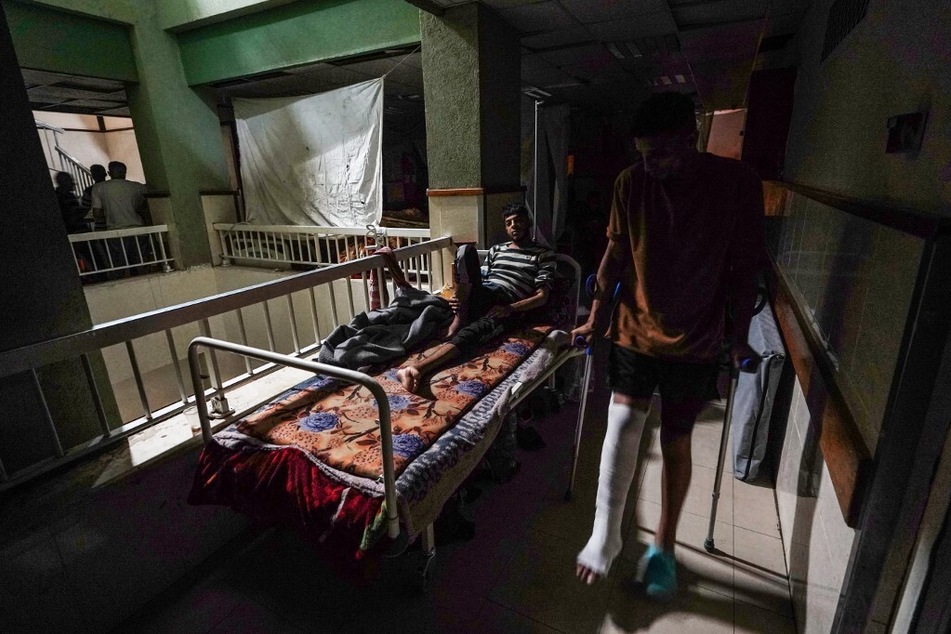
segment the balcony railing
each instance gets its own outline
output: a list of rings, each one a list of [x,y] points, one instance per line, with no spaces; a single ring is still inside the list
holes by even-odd
[[[373,247],[386,245],[395,249],[421,243],[430,238],[430,230],[380,227],[346,228],[322,226],[256,225],[241,223],[215,223],[213,228],[218,232],[221,244],[222,258],[227,262],[248,263],[258,265],[290,265],[325,267],[362,257],[372,252]]]
[[[49,448],[0,446],[0,490],[19,484],[79,458],[103,451],[119,440],[179,414],[196,400],[182,376],[189,340],[197,334],[248,344],[251,337],[268,343],[250,342],[277,352],[301,356],[312,355],[333,328],[369,305],[369,277],[386,280],[382,256],[369,256],[128,318],[109,322],[73,334],[0,353],[0,381],[24,384],[14,376],[26,376],[42,412],[40,420],[30,426],[44,438],[51,438]],[[98,418],[98,432],[69,447],[62,446],[60,432],[74,420],[54,420],[40,377],[47,366],[78,361],[81,365],[87,394],[70,394],[72,401],[91,398]],[[112,420],[100,394],[95,368],[100,354],[106,361],[109,375],[130,369],[142,413],[133,419]],[[212,350],[206,360],[210,386],[204,391],[221,418],[227,414],[227,404],[221,405],[225,389],[247,383],[277,369],[272,363],[255,367],[246,359],[242,368],[221,366]],[[450,238],[441,238],[397,249],[395,256],[402,263],[414,262],[420,273],[412,279],[417,287],[433,291],[442,284],[443,250],[450,246]],[[177,384],[178,397],[157,404],[150,396],[146,378],[159,376]],[[20,464],[24,455],[31,456],[32,463],[8,473],[2,461],[15,456]],[[107,364],[121,353],[127,363],[122,369]],[[285,323],[275,328],[275,318]],[[377,286],[382,299],[384,285]]]
[[[133,270],[160,268],[166,272],[171,272],[173,261],[168,246],[168,227],[164,225],[156,225],[131,228],[70,234],[68,238],[72,246],[75,263],[80,276],[85,277],[97,276],[104,277]]]

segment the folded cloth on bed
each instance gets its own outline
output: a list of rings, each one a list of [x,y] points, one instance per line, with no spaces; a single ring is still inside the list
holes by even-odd
[[[444,299],[411,287],[397,287],[395,298],[388,307],[357,314],[349,324],[339,326],[330,333],[321,346],[317,358],[319,362],[353,369],[357,369],[386,362],[404,356],[415,347],[430,339],[451,320],[453,314],[449,303]]]

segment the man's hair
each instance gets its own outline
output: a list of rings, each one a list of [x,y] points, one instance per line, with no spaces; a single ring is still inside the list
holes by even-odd
[[[90,173],[94,180],[99,181],[106,179],[107,173],[106,168],[100,164],[94,164],[90,166]]]
[[[67,172],[60,171],[56,173],[55,177],[55,181],[58,187],[69,187],[71,190],[75,183],[72,175]]]
[[[505,219],[514,215],[522,215],[529,216],[528,210],[525,204],[520,202],[513,202],[504,206],[502,210],[502,218]]]
[[[126,174],[127,169],[125,164],[121,162],[117,161],[111,161],[108,165],[108,171],[110,176],[124,178]]]
[[[651,136],[661,133],[696,132],[695,106],[693,100],[685,94],[677,92],[660,92],[651,95],[639,105],[634,114],[632,125],[632,136],[637,137]]]

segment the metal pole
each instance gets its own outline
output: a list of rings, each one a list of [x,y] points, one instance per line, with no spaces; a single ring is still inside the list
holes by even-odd
[[[730,363],[730,383],[721,435],[718,460],[715,476],[714,487],[712,495],[712,504],[707,536],[704,545],[705,550],[712,553],[715,549],[714,534],[721,480],[726,456],[726,450],[729,432],[732,419],[732,412],[735,394],[738,380],[739,370]]]
[[[533,218],[532,239],[535,242],[537,234],[537,224],[538,210],[537,206],[538,188],[538,126],[539,106],[543,101],[536,100],[534,103],[534,132],[533,165],[533,193],[532,214]]]
[[[578,457],[588,396],[588,387],[592,368],[593,358],[593,348],[594,342],[592,342],[585,352],[585,361],[583,377],[581,388],[582,394],[574,438],[573,450],[568,487],[565,496],[566,502],[571,500],[576,473]]]

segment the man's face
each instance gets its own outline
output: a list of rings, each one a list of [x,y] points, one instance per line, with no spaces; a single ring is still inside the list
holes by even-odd
[[[651,177],[658,180],[663,180],[682,173],[691,156],[696,153],[696,134],[692,132],[665,133],[635,138],[635,147],[642,156],[646,173]]]
[[[527,238],[530,224],[527,214],[518,214],[508,216],[504,218],[506,232],[511,241],[519,242]]]

